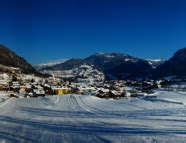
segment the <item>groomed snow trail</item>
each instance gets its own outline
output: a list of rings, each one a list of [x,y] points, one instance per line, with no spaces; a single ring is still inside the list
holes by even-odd
[[[44,143],[48,142],[55,143],[62,143],[66,142],[73,143],[84,143],[88,142],[93,143],[107,143],[111,142],[122,143],[153,143],[157,142],[164,143],[186,143],[186,109],[184,105],[176,102],[169,102],[163,99],[159,100],[135,99],[105,100],[90,96],[66,95],[62,96],[50,96],[42,98],[30,99],[14,99],[13,97],[0,106],[0,142],[32,142],[36,143],[39,142]]]

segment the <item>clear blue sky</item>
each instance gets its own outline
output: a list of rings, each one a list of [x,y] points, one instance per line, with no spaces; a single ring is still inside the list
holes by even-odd
[[[0,0],[0,43],[6,45],[18,54],[22,56],[30,62],[34,64],[57,59],[76,57],[84,57],[97,52],[120,52],[136,56],[142,58],[169,58],[178,49],[186,47],[186,0]]]

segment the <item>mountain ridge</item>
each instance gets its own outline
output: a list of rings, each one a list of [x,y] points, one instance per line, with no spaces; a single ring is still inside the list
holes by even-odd
[[[95,69],[104,73],[107,80],[108,79],[117,79],[121,80],[126,79],[148,78],[153,79],[161,78],[169,76],[182,77],[186,77],[186,48],[182,48],[174,53],[172,57],[170,59],[166,60],[141,59],[136,57],[121,53],[98,53],[91,55],[88,57],[83,59],[79,58],[74,58],[66,60],[67,61],[51,64],[49,64],[49,66],[39,69],[39,71],[48,70],[70,70],[72,69],[81,67],[83,65],[87,65],[94,68]],[[18,68],[24,73],[29,74],[38,73],[31,64],[30,64],[23,58],[19,56],[4,45],[0,45],[0,65],[3,65],[9,67],[13,67]]]
[[[4,65],[5,66],[19,68],[23,71],[21,72],[28,73],[34,73],[35,71],[35,70],[32,66],[32,65],[28,63],[25,59],[19,56],[15,53],[5,46],[4,45],[0,45],[0,64]]]
[[[129,77],[135,76],[136,77],[138,76],[134,71],[138,70],[141,75],[142,73],[144,68],[149,68],[146,70],[150,70],[151,69],[151,65],[148,62],[148,61],[131,56],[126,54],[120,53],[96,53],[84,59],[77,58],[73,58],[63,63],[52,66],[50,67],[44,68],[40,71],[49,70],[67,70],[71,69],[75,67],[80,67],[80,65],[87,64],[92,66],[96,69],[103,72],[104,73],[106,78],[109,79],[111,79],[111,77],[117,79],[125,79]],[[126,70],[123,69],[128,69],[127,73],[122,73]],[[119,69],[115,71],[114,69]],[[119,71],[119,73],[115,72],[118,71]],[[119,67],[122,66],[122,68]],[[142,65],[141,67],[139,66]]]
[[[186,76],[186,68],[184,68],[186,63],[186,48],[184,48],[179,50],[169,59],[167,60],[158,59],[154,60],[150,59],[141,59],[136,57],[121,53],[96,53],[84,59],[78,59],[82,62],[78,64],[80,65],[84,63],[88,63],[92,65],[97,69],[105,74],[106,79],[137,79],[142,78],[140,79],[146,78],[153,79],[162,78],[168,76]],[[59,65],[55,65],[56,68],[57,66],[59,71],[65,69],[64,67],[69,66],[68,64],[69,62],[65,63],[62,63],[61,67],[63,67],[60,69]],[[77,59],[73,59],[74,61]],[[71,62],[71,66],[73,65]]]
[[[24,59],[23,57],[19,56],[14,52],[4,45],[1,44],[0,47],[0,63],[1,69],[0,67],[0,72],[16,73],[33,74],[36,76],[40,77],[44,77],[45,78],[51,76],[47,74],[43,74],[35,70],[33,66]]]

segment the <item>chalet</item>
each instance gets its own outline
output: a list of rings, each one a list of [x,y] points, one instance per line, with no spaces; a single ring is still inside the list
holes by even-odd
[[[67,94],[71,93],[71,89],[70,89],[66,87],[60,87],[58,88],[52,88],[52,89],[54,93],[54,94],[59,95]]]

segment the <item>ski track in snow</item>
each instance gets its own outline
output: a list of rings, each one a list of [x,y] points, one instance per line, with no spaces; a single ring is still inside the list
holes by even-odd
[[[0,142],[25,142],[44,143],[48,142],[55,143],[63,142],[76,143],[93,142],[108,143],[112,142],[121,143],[164,143],[164,142],[171,143],[186,143],[186,109],[184,104],[179,104],[181,100],[185,101],[186,96],[176,93],[162,92],[158,99],[151,100],[145,99],[132,99],[110,100],[101,99],[91,96],[68,95],[60,96],[51,96],[33,99],[19,99],[11,98],[0,104]],[[166,100],[169,96],[166,94],[170,94],[170,102]],[[178,101],[173,96],[179,96]]]

